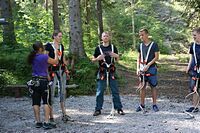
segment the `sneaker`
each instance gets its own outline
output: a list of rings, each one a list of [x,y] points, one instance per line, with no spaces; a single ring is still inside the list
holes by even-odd
[[[43,123],[41,122],[37,122],[35,126],[36,128],[40,128],[43,127]]]
[[[52,123],[48,123],[44,122],[43,124],[43,128],[46,130],[54,128],[51,124]]]
[[[66,118],[67,116],[68,121],[73,122],[74,122],[74,118],[73,120],[69,115],[65,115]]]
[[[122,115],[126,115],[125,114],[122,109],[119,109],[117,110],[118,114]]]
[[[157,106],[158,105],[153,105],[153,110],[156,112],[160,111],[159,110]]]
[[[93,116],[97,116],[101,114],[101,111],[99,110],[95,110],[94,114],[93,115]]]
[[[55,128],[57,127],[55,122],[54,119],[55,118],[50,118],[49,121],[51,125]]]
[[[144,105],[139,105],[141,106],[137,107],[136,112],[142,111],[142,108],[144,111],[145,107]]]
[[[185,111],[187,112],[191,112],[195,113],[199,111],[199,109],[198,108],[191,107]]]

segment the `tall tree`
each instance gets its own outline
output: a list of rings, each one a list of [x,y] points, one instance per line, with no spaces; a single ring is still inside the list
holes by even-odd
[[[4,25],[3,28],[3,43],[7,45],[13,46],[14,44],[14,47],[17,43],[14,29],[14,22],[12,12],[12,5],[11,1],[13,0],[0,0],[0,9],[1,17],[5,18],[8,22],[8,25]]]
[[[101,0],[97,0],[97,18],[98,16],[99,29],[98,28],[99,32],[98,30],[99,34],[99,40],[101,40],[101,35],[103,32],[103,26],[102,13],[102,5]]]
[[[83,42],[82,27],[81,15],[80,6],[80,0],[69,0],[69,17],[70,27],[69,25],[70,29],[70,37],[69,52],[74,55],[83,58],[81,57],[86,57],[86,54],[83,46]]]
[[[185,10],[183,11],[185,11],[183,15],[185,17],[186,17],[188,24],[189,27],[194,27],[199,26],[200,18],[200,1],[198,0],[177,0],[175,1],[182,2],[185,6]]]
[[[134,22],[135,16],[135,12],[134,14],[135,10],[135,7],[134,9],[135,4],[135,0],[131,0],[131,4],[132,14],[132,36],[133,38],[132,37],[133,41],[132,46],[134,51],[136,48],[136,44],[135,31],[135,20]]]
[[[53,20],[54,26],[54,30],[60,30],[59,19],[58,5],[58,0],[53,0]]]
[[[90,27],[91,15],[90,17],[91,13],[91,8],[90,10],[91,4],[90,6],[91,2],[90,0],[85,0],[85,10],[86,14],[85,12],[86,16],[85,18],[86,18],[85,22],[86,26],[86,31],[89,43],[88,41],[89,45],[91,41],[90,29]]]

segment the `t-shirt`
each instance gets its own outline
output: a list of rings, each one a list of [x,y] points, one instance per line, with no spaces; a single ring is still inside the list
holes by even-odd
[[[159,50],[157,43],[153,42],[153,43],[152,47],[151,47],[147,61],[147,63],[148,63],[154,59],[155,57],[155,53],[160,51]],[[150,45],[152,42],[151,42],[147,45],[146,46],[143,42],[142,45],[142,51],[143,55],[143,59],[144,61],[147,55],[148,50],[150,46]],[[139,44],[138,51],[140,54],[141,52],[140,45]],[[151,66],[155,66],[155,63],[151,65]]]
[[[49,52],[48,56],[49,54],[49,58],[50,57],[54,59],[55,58],[54,49],[51,43],[47,43],[45,46],[45,50]],[[60,60],[63,65],[63,57],[64,53],[63,55],[64,51],[64,47],[61,43],[60,46],[58,50],[60,53],[60,48],[61,50],[61,52],[62,56],[61,54],[61,59]]]
[[[196,43],[195,47],[195,51],[197,60],[197,64],[199,64],[200,66],[200,44],[198,44]],[[194,55],[193,47],[194,43],[191,43],[190,50],[189,49],[189,54],[192,54],[192,58],[191,67],[192,68],[196,65]]]
[[[32,76],[40,76],[47,77],[48,73],[47,74],[48,64],[48,55],[46,54],[36,54],[36,55],[33,61],[32,66]]]
[[[102,49],[102,51],[105,56],[105,60],[107,64],[111,64],[111,59],[111,58],[108,53],[113,51],[112,50],[111,44],[106,47],[102,45],[100,45],[101,51]],[[101,53],[99,47],[99,46],[97,46],[93,55],[96,59],[99,55],[101,55]],[[118,54],[118,52],[117,48],[113,45],[113,50],[114,48],[113,52],[117,54]],[[103,60],[101,61],[99,61],[99,65],[102,66]],[[114,59],[113,62],[112,63],[114,63]]]

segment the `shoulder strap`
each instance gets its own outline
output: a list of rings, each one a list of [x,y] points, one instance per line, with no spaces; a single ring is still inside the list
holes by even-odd
[[[194,41],[193,46],[193,51],[195,63],[197,66],[197,60],[195,47],[196,45]]]
[[[107,64],[105,58],[103,60],[108,68],[110,67],[110,66],[113,62],[114,58],[112,56],[111,59],[111,64]],[[103,54],[103,52],[100,46],[101,45],[98,45],[100,53],[101,53],[102,56]],[[111,44],[111,51],[114,52],[114,46],[115,45]]]
[[[141,56],[141,61],[147,63],[147,62],[151,48],[152,48],[154,42],[151,42],[150,46],[149,46],[145,60],[143,58],[143,52],[142,47],[142,43],[140,44]]]

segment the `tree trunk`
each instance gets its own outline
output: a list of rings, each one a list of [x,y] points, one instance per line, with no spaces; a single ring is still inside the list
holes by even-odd
[[[47,13],[48,11],[48,0],[45,0],[45,5]]]
[[[70,29],[70,40],[69,49],[69,53],[75,56],[83,58],[87,56],[86,55],[83,45],[83,41],[82,28],[81,16],[80,9],[80,0],[69,0],[69,19],[70,27],[69,25]]]
[[[58,5],[58,1],[57,0],[53,0],[53,20],[54,26],[54,30],[60,30],[59,19]]]
[[[86,32],[88,39],[89,43],[88,41],[88,44],[91,44],[91,40],[90,27],[91,15],[90,17],[91,11],[90,9],[91,5],[90,7],[91,1],[89,0],[85,0],[85,4],[86,16]]]
[[[132,37],[133,41],[132,46],[133,50],[136,50],[136,44],[135,33],[135,29],[134,16],[135,18],[134,12],[135,10],[134,5],[134,3],[135,5],[134,0],[131,1],[132,17]]]
[[[102,13],[102,7],[101,0],[97,0],[97,14],[99,26],[98,32],[99,34],[99,40],[101,40],[101,35],[103,32],[103,26]]]
[[[7,25],[3,25],[3,44],[5,45],[16,46],[17,42],[16,43],[16,38],[14,30],[14,22],[12,14],[12,7],[11,0],[0,0],[0,9],[1,17],[7,19],[5,20],[9,22],[8,23]]]

